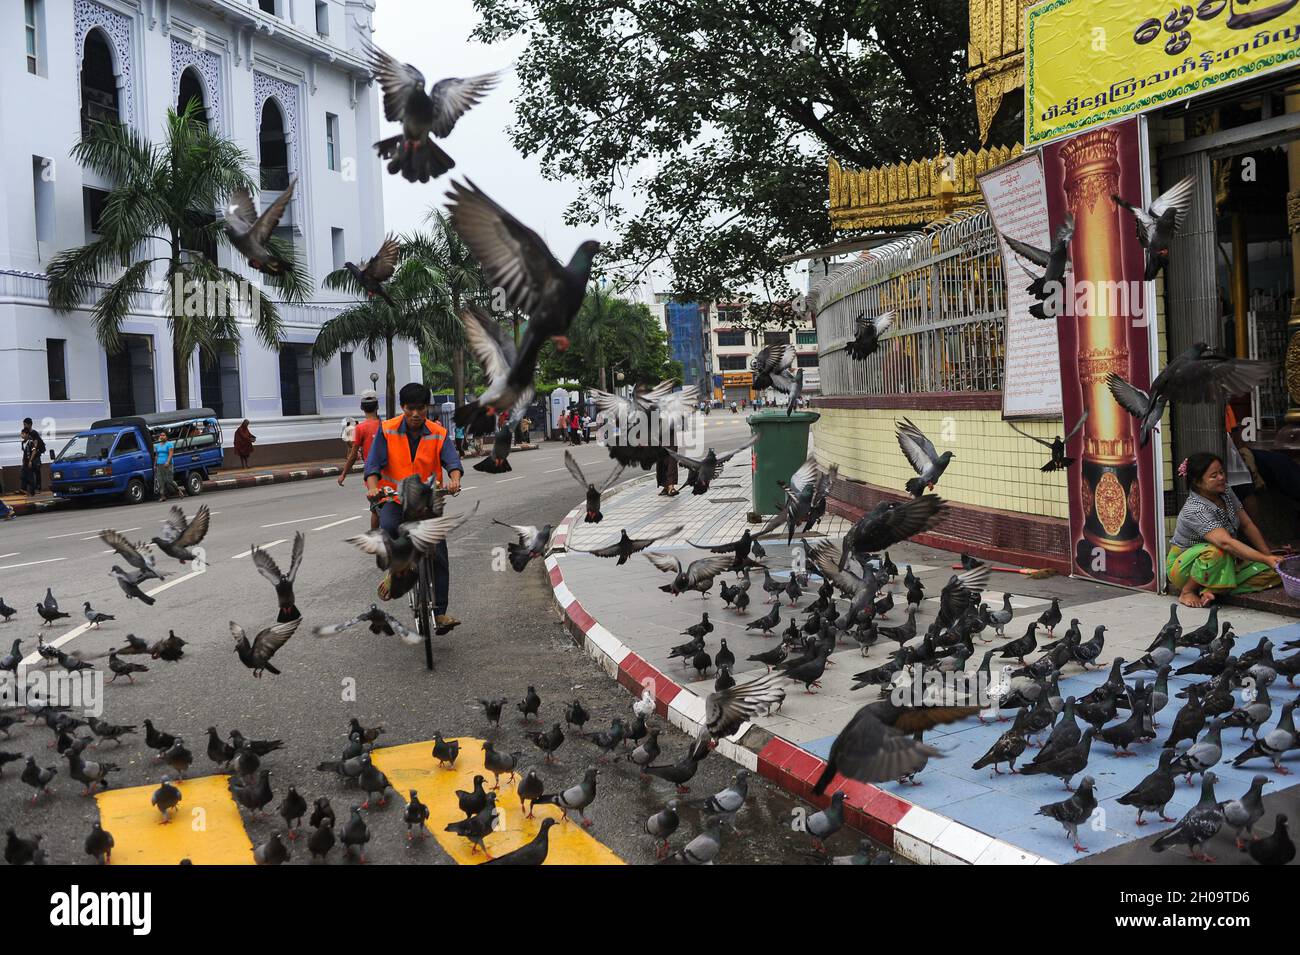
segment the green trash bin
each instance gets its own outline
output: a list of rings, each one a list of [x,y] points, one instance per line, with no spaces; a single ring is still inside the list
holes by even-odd
[[[758,438],[752,449],[752,520],[757,515],[770,515],[779,510],[784,500],[784,493],[777,481],[788,482],[794,473],[807,459],[810,427],[821,416],[813,412],[798,411],[787,415],[783,409],[749,415],[747,421]]]

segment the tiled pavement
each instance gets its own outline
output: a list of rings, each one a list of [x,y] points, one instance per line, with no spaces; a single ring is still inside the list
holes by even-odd
[[[553,555],[553,573],[589,617],[682,689],[703,696],[713,689],[713,673],[701,680],[694,670],[668,659],[668,648],[687,639],[681,633],[707,611],[715,627],[707,646],[714,653],[723,638],[738,659],[735,676],[741,680],[763,667],[744,658],[774,646],[790,617],[789,600],[782,599],[781,622],[769,638],[743,627],[767,611],[765,592],[753,586],[748,614],[742,617],[725,608],[716,594],[704,600],[693,594],[672,598],[656,589],[668,579],[638,554],[624,566],[571,550]],[[992,838],[1049,861],[1072,862],[1077,858],[1058,823],[1034,814],[1040,805],[1066,797],[1059,781],[1050,777],[997,775],[970,767],[1009,724],[971,720],[934,730],[928,737],[945,753],[918,776],[919,786],[884,782],[879,789],[933,812],[924,816],[930,826],[949,825],[977,850]],[[686,523],[686,531],[654,545],[687,561],[703,554],[685,543],[709,544],[736,539],[747,525],[749,477],[744,461],[731,465],[706,496],[657,497],[652,481],[631,483],[606,501],[602,525],[573,524],[566,546],[590,549],[613,541],[621,527],[638,537]],[[1086,638],[1097,624],[1107,625],[1105,665],[1117,654],[1129,660],[1139,657],[1168,617],[1170,599],[1062,577],[1035,579],[995,572],[987,596],[998,604],[1004,591],[1012,593],[1016,616],[1006,635],[1018,638],[1056,596],[1066,621],[1078,618]],[[865,659],[855,646],[834,653],[818,692],[809,695],[792,683],[784,707],[755,721],[762,733],[737,734],[762,746],[771,734],[823,759],[837,733],[860,706],[878,697],[875,687],[851,693],[852,673],[883,663],[893,644],[873,646]],[[1114,803],[1154,767],[1159,745],[1154,742],[1135,747],[1139,757],[1117,758],[1107,745],[1094,746],[1089,766],[1104,812],[1081,837],[1094,853],[1158,832],[1165,824],[1135,827],[1135,810]],[[905,545],[890,552],[899,569],[910,563],[929,595],[916,619],[921,633],[934,617],[937,593],[952,572],[953,554]],[[1237,652],[1251,648],[1266,634],[1277,645],[1300,636],[1300,624],[1276,615],[1239,607],[1224,607],[1219,620],[1230,620],[1239,638]],[[1230,767],[1229,759],[1246,746],[1237,730],[1224,732],[1225,761],[1218,767],[1220,799],[1240,795],[1267,764],[1256,760],[1239,770]],[[1105,670],[1084,673],[1072,664],[1060,681],[1064,695],[1081,695],[1105,679]],[[792,555],[783,542],[765,541],[774,577],[788,577]],[[1181,783],[1166,813],[1175,817],[1195,803],[1200,787]],[[1275,710],[1298,693],[1280,681],[1271,688]],[[1179,609],[1185,630],[1202,624],[1208,612]],[[821,524],[819,532],[838,537],[847,525],[839,518]],[[1180,701],[1173,699],[1158,720],[1167,729]],[[799,620],[814,596],[806,593],[794,610]],[[1195,658],[1193,651],[1179,652],[1179,667]],[[1174,692],[1190,678],[1174,677],[1170,689]],[[888,617],[900,623],[904,615],[896,608]],[[902,587],[894,584],[895,600],[902,604]]]

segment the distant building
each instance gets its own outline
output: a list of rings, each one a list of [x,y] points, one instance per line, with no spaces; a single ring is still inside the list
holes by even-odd
[[[759,395],[751,388],[753,376],[749,361],[763,346],[775,344],[795,344],[798,367],[804,370],[804,394],[816,394],[820,386],[816,327],[810,319],[805,321],[792,330],[774,325],[763,328],[754,328],[749,320],[746,307],[743,303],[719,303],[711,311],[708,335],[712,348],[713,396],[726,402],[752,400]],[[772,391],[762,396],[777,399],[778,392]]]
[[[157,144],[165,135],[167,111],[197,99],[209,124],[249,153],[263,208],[296,176],[297,188],[280,227],[317,285],[328,271],[373,254],[384,236],[381,167],[370,144],[380,137],[378,90],[358,49],[368,35],[376,0],[8,0],[0,5],[0,137],[6,143],[0,201],[0,403],[0,465],[17,466],[20,421],[30,415],[56,450],[66,435],[100,418],[176,408],[172,339],[154,291],[139,295],[123,326],[125,345],[116,355],[106,355],[93,333],[88,302],[72,313],[57,316],[48,306],[45,271],[53,255],[92,240],[110,182],[70,160],[68,151],[91,119],[116,119]],[[346,307],[339,292],[317,291],[315,302],[280,307],[284,329],[278,349],[268,348],[247,328],[238,347],[190,359],[191,406],[212,406],[230,430],[247,417],[259,439],[257,461],[267,463],[340,450],[339,419],[357,413],[358,396],[387,365],[382,349],[373,363],[360,351],[342,353],[323,366],[315,366],[309,353],[321,325]],[[226,247],[208,250],[223,265],[246,274],[245,264]],[[398,366],[408,365],[409,344],[401,343]]]
[[[655,304],[649,307],[665,330],[669,341],[670,357],[682,365],[683,386],[699,385],[701,395],[710,395],[713,390],[708,352],[708,338],[706,332],[705,306],[695,303],[680,303],[671,300],[671,296],[665,293],[655,294]]]

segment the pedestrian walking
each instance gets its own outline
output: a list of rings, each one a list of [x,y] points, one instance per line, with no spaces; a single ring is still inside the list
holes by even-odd
[[[249,467],[249,458],[253,450],[253,444],[257,439],[251,432],[248,419],[244,419],[234,435],[233,442],[234,449],[241,462],[241,467],[245,468]]]
[[[154,443],[155,466],[154,471],[154,491],[160,501],[165,501],[171,491],[179,497],[185,497],[184,491],[179,488],[174,479],[173,458],[176,444],[169,437],[168,432],[164,431],[160,432]]]
[[[21,490],[29,496],[33,496],[40,491],[41,475],[41,462],[46,446],[40,435],[33,427],[32,418],[25,418],[20,436],[21,470]]]
[[[377,391],[367,390],[362,393],[360,407],[365,417],[355,425],[348,455],[337,481],[340,486],[344,485],[347,476],[358,459],[364,464],[368,458],[371,446],[379,432],[382,423],[378,413],[378,400]],[[379,516],[377,510],[371,508],[371,530],[379,526]],[[458,432],[464,431],[458,428]]]

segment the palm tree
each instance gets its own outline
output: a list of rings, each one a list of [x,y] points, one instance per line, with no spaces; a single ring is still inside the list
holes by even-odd
[[[441,324],[450,329],[444,343],[451,348],[455,403],[459,406],[465,403],[466,381],[464,337],[458,316],[462,305],[472,301],[487,305],[490,291],[481,267],[442,209],[433,207],[426,215],[425,222],[434,226],[430,233],[416,235],[412,241],[421,243],[418,254],[432,264],[440,273],[443,292],[440,305],[446,311],[440,317]]]
[[[157,263],[163,263],[163,306],[172,339],[178,408],[190,407],[189,360],[197,347],[212,351],[240,342],[239,318],[253,310],[254,328],[261,343],[278,351],[281,322],[275,302],[236,271],[222,267],[198,249],[213,249],[226,237],[214,212],[235,188],[255,189],[245,169],[252,165],[248,155],[234,143],[209,131],[197,101],[191,101],[180,114],[168,110],[166,139],[154,145],[133,128],[114,122],[95,122],[72,149],[72,158],[114,183],[102,209],[98,239],[58,254],[47,268],[49,305],[59,314],[74,311],[100,287],[104,289],[90,311],[97,338],[107,353],[116,354],[122,348],[121,325],[141,295],[158,291],[151,281]],[[284,275],[271,279],[283,301],[302,301],[310,292],[310,278],[297,262]],[[273,250],[293,264],[292,245],[273,237]]]
[[[386,352],[387,417],[396,416],[396,383],[394,359],[394,342],[404,339],[414,342],[427,361],[446,357],[449,351],[445,343],[460,334],[460,325],[447,305],[439,266],[424,256],[433,243],[430,236],[415,233],[401,238],[402,250],[396,271],[385,287],[392,306],[379,297],[368,297],[349,307],[323,325],[313,347],[313,357],[318,363],[326,361],[344,348],[360,346],[369,360],[374,361],[382,344]],[[328,273],[324,285],[332,290],[365,294],[350,271],[345,268]]]
[[[607,390],[607,364],[611,355],[634,356],[646,347],[644,328],[640,323],[625,321],[628,303],[603,286],[592,284],[570,328],[569,335],[571,345],[587,367],[598,369],[600,390]]]

